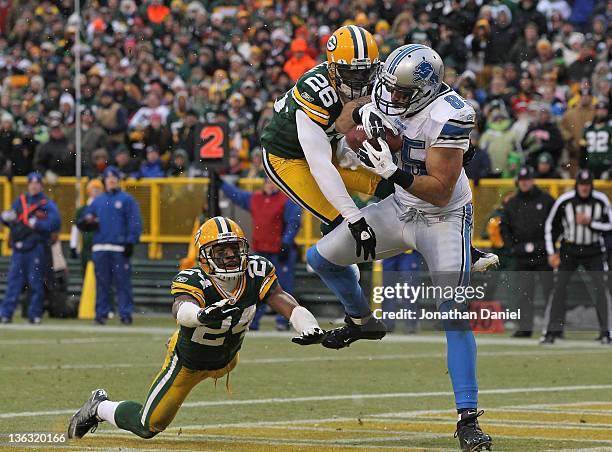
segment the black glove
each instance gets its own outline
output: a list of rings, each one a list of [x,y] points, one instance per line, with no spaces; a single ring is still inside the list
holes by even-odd
[[[82,217],[77,220],[77,225],[78,229],[84,232],[89,232],[97,230],[99,227],[99,222],[96,216],[92,214],[88,214]]]
[[[281,246],[278,256],[279,263],[280,262],[286,262],[289,258],[290,249],[291,245],[289,244],[284,244],[284,242]]]
[[[73,259],[77,259],[78,257],[77,249],[75,248],[70,248],[70,258]]]
[[[204,325],[208,325],[212,324],[217,323],[234,314],[240,311],[240,308],[232,305],[228,305],[226,300],[222,300],[218,302],[211,305],[200,310],[197,317],[199,322]]]
[[[124,253],[123,251],[124,256],[128,257],[129,259],[133,254],[133,249],[134,245],[130,243],[128,243],[124,245]]]
[[[364,217],[361,217],[357,222],[347,224],[349,229],[356,241],[356,256],[360,258],[362,249],[364,253],[364,260],[368,260],[369,255],[373,259],[375,259],[376,237],[374,231],[367,223]]]
[[[313,330],[309,330],[304,332],[299,336],[292,338],[292,342],[301,345],[310,345],[317,344],[321,343],[326,336],[327,336],[327,332],[318,328],[314,328]]]

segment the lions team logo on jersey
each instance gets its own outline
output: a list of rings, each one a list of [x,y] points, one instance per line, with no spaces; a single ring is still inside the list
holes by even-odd
[[[416,68],[414,74],[414,81],[417,82],[422,81],[433,84],[437,84],[439,80],[439,76],[436,73],[432,65],[427,61],[422,61]]]

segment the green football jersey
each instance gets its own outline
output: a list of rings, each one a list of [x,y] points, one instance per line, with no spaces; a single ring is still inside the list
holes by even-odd
[[[305,158],[298,137],[296,119],[296,111],[301,110],[312,120],[324,130],[333,147],[342,135],[335,130],[335,122],[342,110],[343,104],[331,83],[326,61],[303,74],[293,88],[275,101],[273,117],[262,132],[261,141],[263,147],[270,153],[277,156],[290,159],[300,159]]]
[[[234,306],[241,308],[237,313],[216,324],[190,328],[180,325],[176,348],[177,353],[186,368],[194,370],[213,370],[225,367],[235,356],[241,347],[245,334],[259,304],[263,303],[278,284],[275,269],[271,262],[261,256],[249,255],[247,270],[231,297],[235,299]],[[186,294],[194,298],[201,307],[208,306],[225,298],[229,298],[215,282],[197,266],[178,273],[171,283],[171,295],[176,296]]]
[[[587,167],[591,168],[600,168],[612,164],[612,120],[602,124],[589,123],[585,124],[584,137],[586,145]]]

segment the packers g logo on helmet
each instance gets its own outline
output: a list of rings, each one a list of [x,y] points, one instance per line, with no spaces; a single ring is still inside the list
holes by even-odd
[[[237,276],[245,272],[247,268],[247,260],[249,247],[244,232],[236,222],[226,217],[218,216],[205,221],[194,236],[195,245],[198,252],[198,262],[203,271],[207,274],[223,278]]]
[[[377,45],[371,34],[361,27],[350,25],[341,27],[333,33],[327,41],[326,52],[330,77],[332,83],[338,91],[348,99],[355,99],[369,94],[374,80],[379,62],[378,58],[379,54]]]

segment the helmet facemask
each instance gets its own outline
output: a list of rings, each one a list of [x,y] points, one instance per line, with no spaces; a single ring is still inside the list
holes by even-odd
[[[204,264],[208,267],[207,274],[223,279],[229,279],[237,277],[243,274],[247,270],[248,242],[243,238],[234,236],[226,239],[220,239],[210,244],[201,247],[199,255],[200,262]]]
[[[381,67],[379,72],[378,79],[374,88],[374,97],[377,108],[382,112],[389,116],[403,116],[413,112],[420,107],[422,101],[432,95],[432,87],[428,85],[424,87],[416,86],[410,86],[404,87],[391,80],[389,75],[384,72]]]
[[[348,100],[353,100],[370,94],[376,74],[378,65],[376,60],[373,65],[368,59],[368,63],[360,64],[355,64],[331,63],[330,67],[338,91]]]

